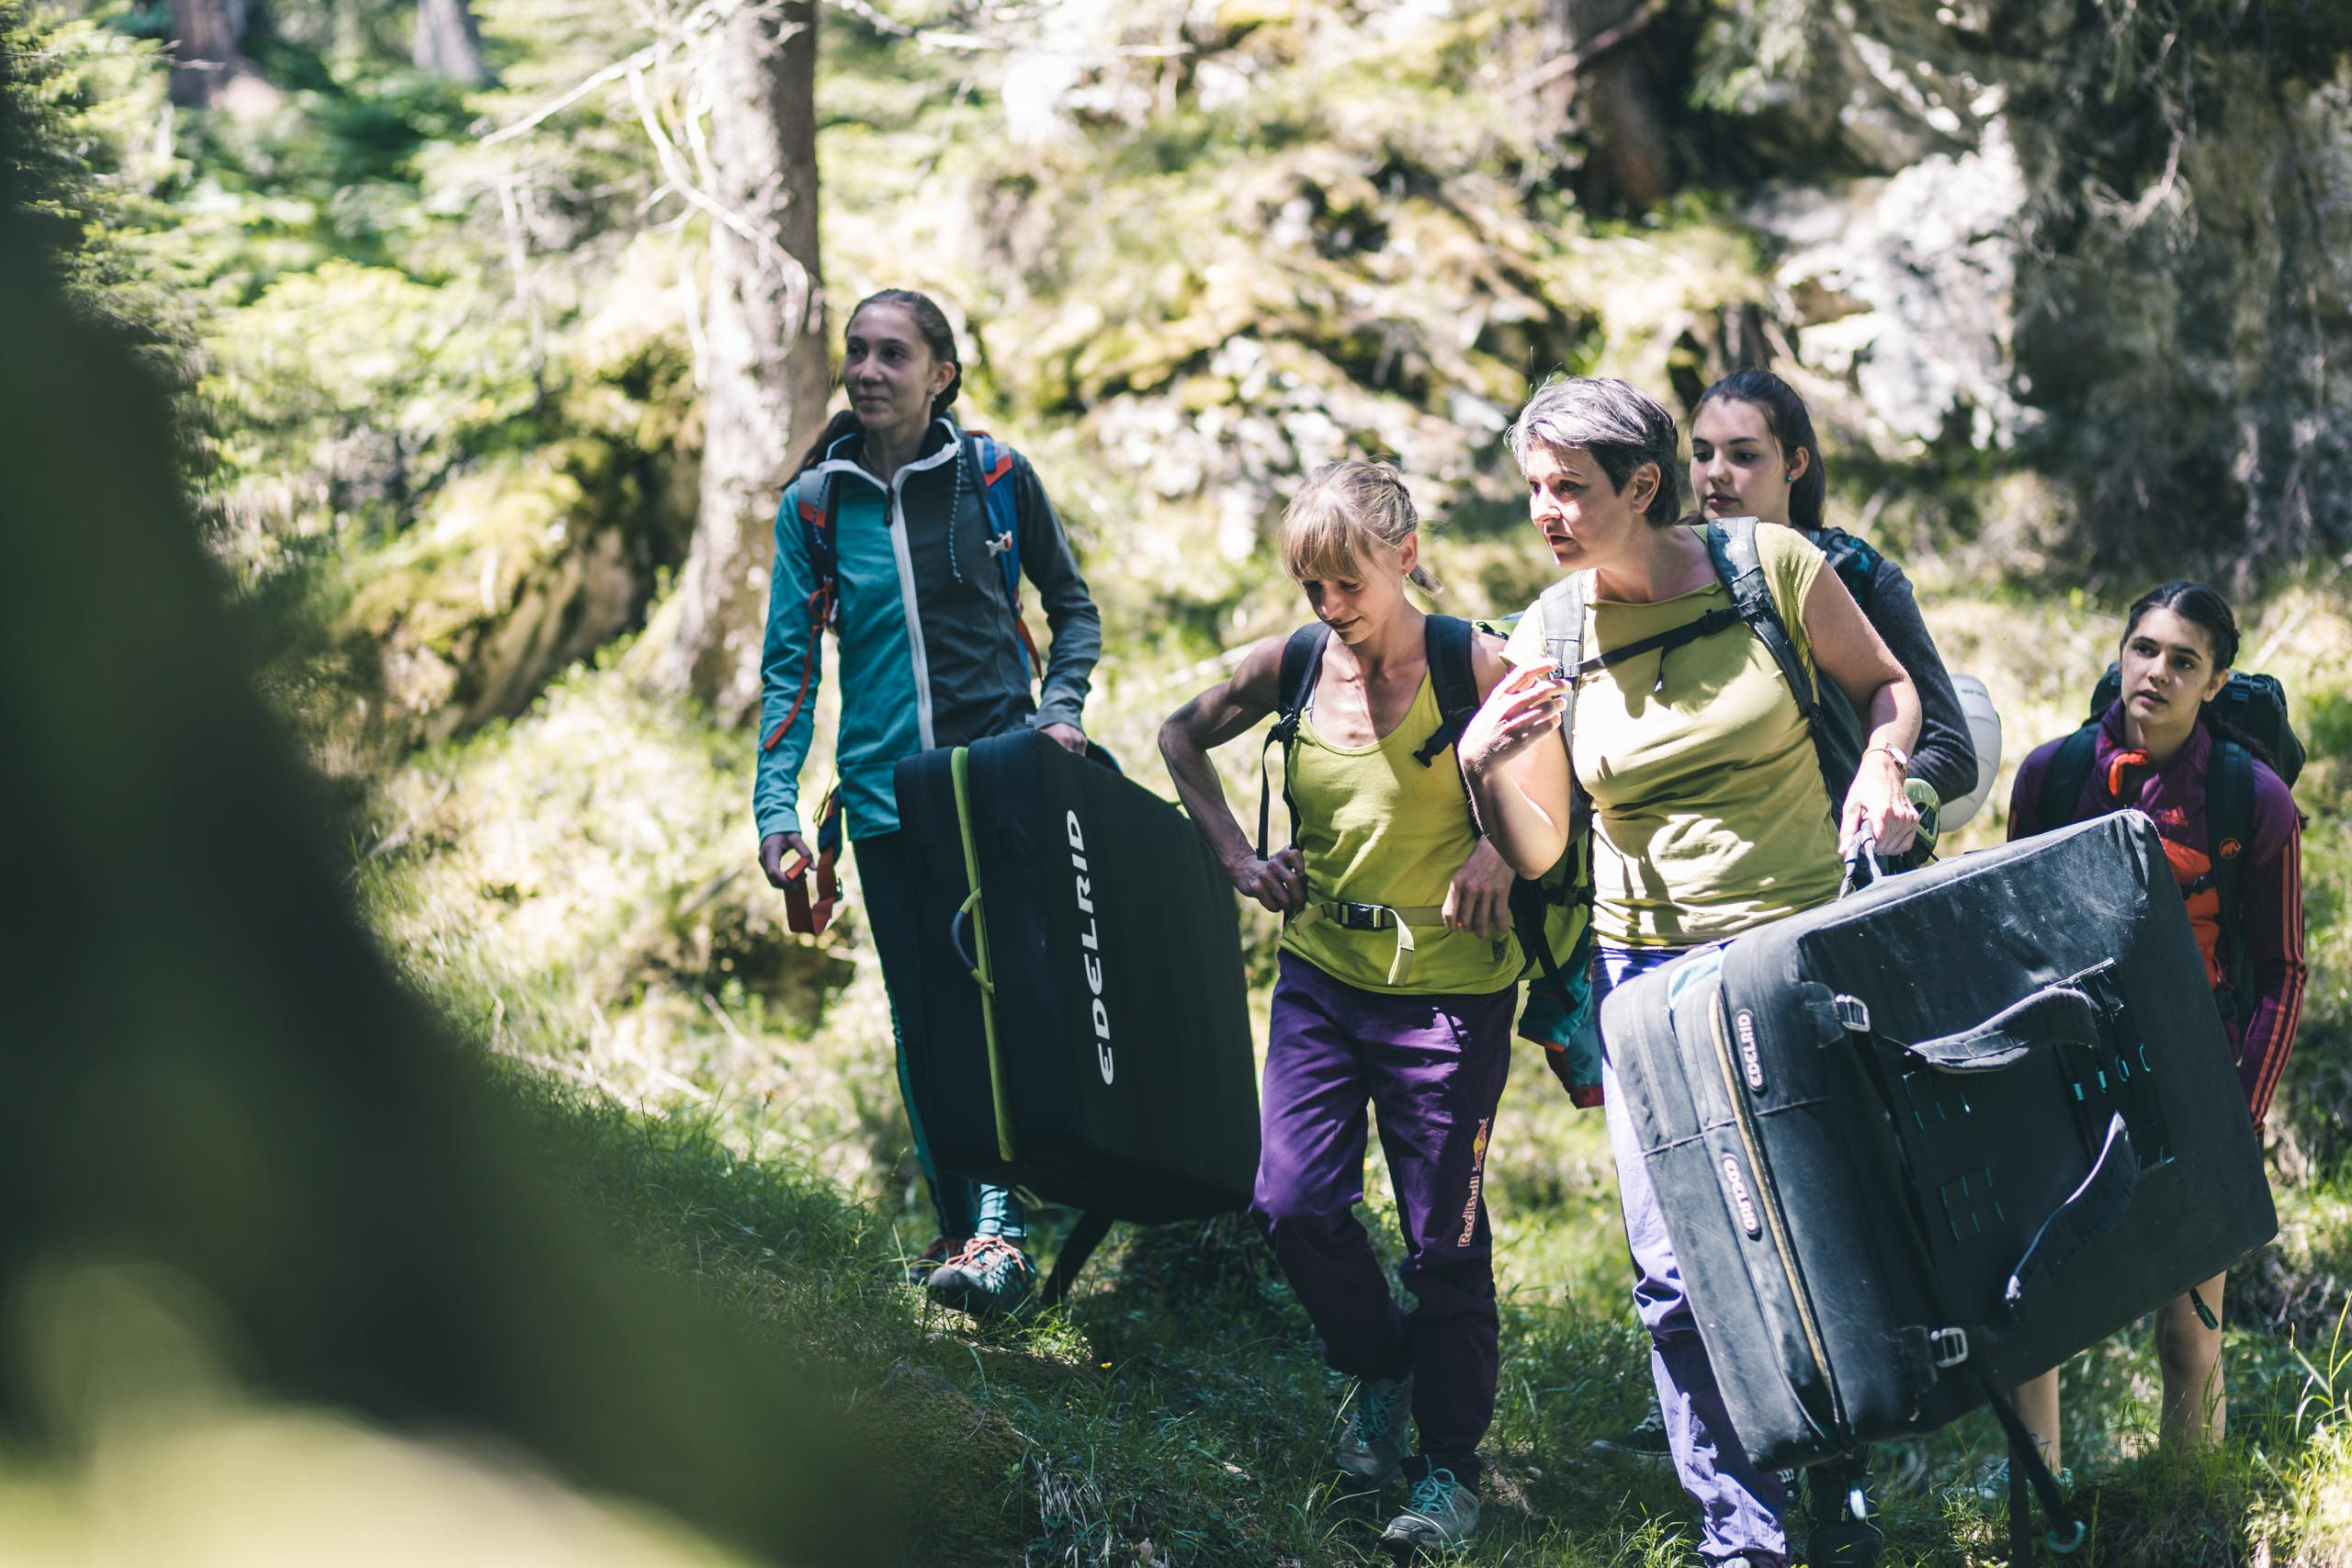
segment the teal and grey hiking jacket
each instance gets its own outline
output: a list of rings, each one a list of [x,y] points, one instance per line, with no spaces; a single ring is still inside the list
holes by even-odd
[[[919,455],[886,486],[856,460],[864,437],[854,431],[786,487],[780,507],[763,654],[761,739],[783,734],[757,752],[753,802],[758,835],[801,830],[797,779],[812,739],[822,651],[810,631],[808,604],[818,585],[797,508],[803,493],[821,507],[826,485],[834,489],[841,702],[836,752],[849,834],[857,840],[892,831],[899,826],[893,785],[896,762],[926,749],[968,743],[1021,725],[1079,724],[1101,644],[1100,619],[1056,512],[1030,465],[1016,453],[1002,482],[1015,486],[1020,567],[1038,592],[1051,636],[1041,698],[1032,701],[1029,667],[989,541],[981,476],[963,471],[961,434],[951,419],[935,419]]]

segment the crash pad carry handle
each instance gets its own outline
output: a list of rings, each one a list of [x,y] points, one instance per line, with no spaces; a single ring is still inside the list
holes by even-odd
[[[950,942],[957,956],[982,991],[993,995],[994,987],[992,979],[987,972],[975,945],[976,910],[981,900],[981,891],[976,887],[969,894],[951,919],[949,930]]]
[[[1970,1029],[1916,1043],[1883,1038],[1909,1060],[1935,1071],[1960,1074],[1994,1071],[2014,1066],[2034,1051],[2069,1045],[2094,1049],[2101,1040],[2099,1007],[2086,991],[2068,982],[2043,987]]]
[[[2064,1266],[2126,1217],[2135,1193],[2141,1168],[2132,1146],[2124,1117],[2115,1113],[2109,1118],[2098,1156],[2081,1183],[2045,1220],[2028,1245],[2005,1286],[2004,1305],[2012,1321],[2024,1316]]]

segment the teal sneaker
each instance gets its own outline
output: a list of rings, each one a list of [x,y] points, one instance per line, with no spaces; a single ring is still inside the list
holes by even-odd
[[[1476,1492],[1459,1483],[1451,1470],[1434,1466],[1413,1486],[1406,1511],[1390,1521],[1381,1538],[1384,1543],[1419,1551],[1444,1551],[1464,1547],[1476,1530],[1481,1506]]]
[[[964,1247],[932,1274],[925,1288],[933,1301],[982,1319],[999,1316],[1018,1307],[1029,1295],[1038,1275],[1035,1263],[1020,1247],[995,1234],[972,1236]]]
[[[906,1283],[923,1286],[939,1269],[960,1252],[967,1244],[967,1238],[942,1235],[934,1237],[919,1254],[905,1259],[902,1267]]]
[[[1379,1486],[1397,1476],[1407,1450],[1397,1432],[1410,1408],[1412,1381],[1409,1373],[1394,1379],[1360,1381],[1337,1450],[1336,1465],[1342,1473],[1371,1485]]]

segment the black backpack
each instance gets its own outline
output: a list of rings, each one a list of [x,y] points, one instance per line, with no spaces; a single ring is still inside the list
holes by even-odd
[[[1513,930],[1527,961],[1521,978],[1540,977],[1571,1018],[1580,1011],[1589,995],[1588,957],[1591,893],[1589,835],[1577,834],[1559,863],[1541,878],[1516,878],[1510,896]],[[1414,752],[1416,761],[1427,768],[1453,745],[1480,705],[1473,654],[1476,628],[1467,619],[1432,615],[1425,619],[1425,650],[1442,722]],[[1278,708],[1264,746],[1282,746],[1285,761],[1283,795],[1296,840],[1297,812],[1290,789],[1290,750],[1330,637],[1329,626],[1318,622],[1297,628],[1285,643],[1278,680]],[[1581,1103],[1599,1103],[1583,1093],[1598,1083],[1598,1063],[1569,1061],[1556,1043],[1546,1045],[1564,1083]],[[1256,850],[1261,860],[1268,852],[1271,790],[1261,761],[1261,794]]]
[[[1823,527],[1814,536],[1814,540],[1859,607],[1867,615],[1874,596],[1876,574],[1883,562],[1883,555],[1862,539],[1837,527]]]
[[[2219,957],[2230,999],[2223,1006],[2242,1023],[2251,987],[2250,959],[2245,951],[2241,926],[2245,863],[2243,848],[2251,842],[2254,824],[2254,753],[2232,736],[2215,728],[2207,782],[2208,872],[2181,887],[2184,898],[2211,887],[2218,889]],[[2290,725],[2282,683],[2268,674],[2233,672],[2208,707],[2212,716],[2267,749],[2273,770],[2290,786],[2300,775],[2307,752]],[[2063,740],[2042,781],[2037,799],[2037,818],[2045,830],[2072,822],[2093,772],[2097,739],[2105,713],[2121,698],[2120,665],[2111,661],[2096,686],[2086,721]]]

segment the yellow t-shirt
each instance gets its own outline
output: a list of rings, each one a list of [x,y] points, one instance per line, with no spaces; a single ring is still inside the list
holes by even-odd
[[[1724,939],[1832,899],[1841,880],[1833,815],[1808,728],[1772,655],[1746,625],[1737,624],[1664,653],[1647,652],[1583,677],[1577,689],[1571,751],[1576,775],[1595,806],[1595,931],[1600,940],[1624,947],[1684,947]],[[1584,649],[1586,659],[1691,621],[1731,602],[1728,588],[1719,583],[1670,599],[1644,604],[1588,599]],[[1758,553],[1775,603],[1808,672],[1815,669],[1801,610],[1825,559],[1820,550],[1791,528],[1767,525],[1757,529]],[[1523,615],[1505,651],[1513,665],[1545,662],[1539,604]]]
[[[1355,902],[1408,910],[1442,907],[1453,876],[1477,844],[1454,750],[1450,747],[1425,767],[1413,755],[1439,726],[1442,716],[1431,679],[1426,675],[1407,715],[1387,735],[1367,747],[1335,746],[1317,732],[1309,707],[1290,752],[1289,792],[1298,812],[1297,832],[1310,902]],[[1413,920],[1414,954],[1409,970],[1396,987],[1386,983],[1397,945],[1395,930],[1351,931],[1329,919],[1287,922],[1281,945],[1351,986],[1392,994],[1485,994],[1514,985],[1523,962],[1520,946],[1509,931],[1499,942],[1444,928],[1432,918]]]

